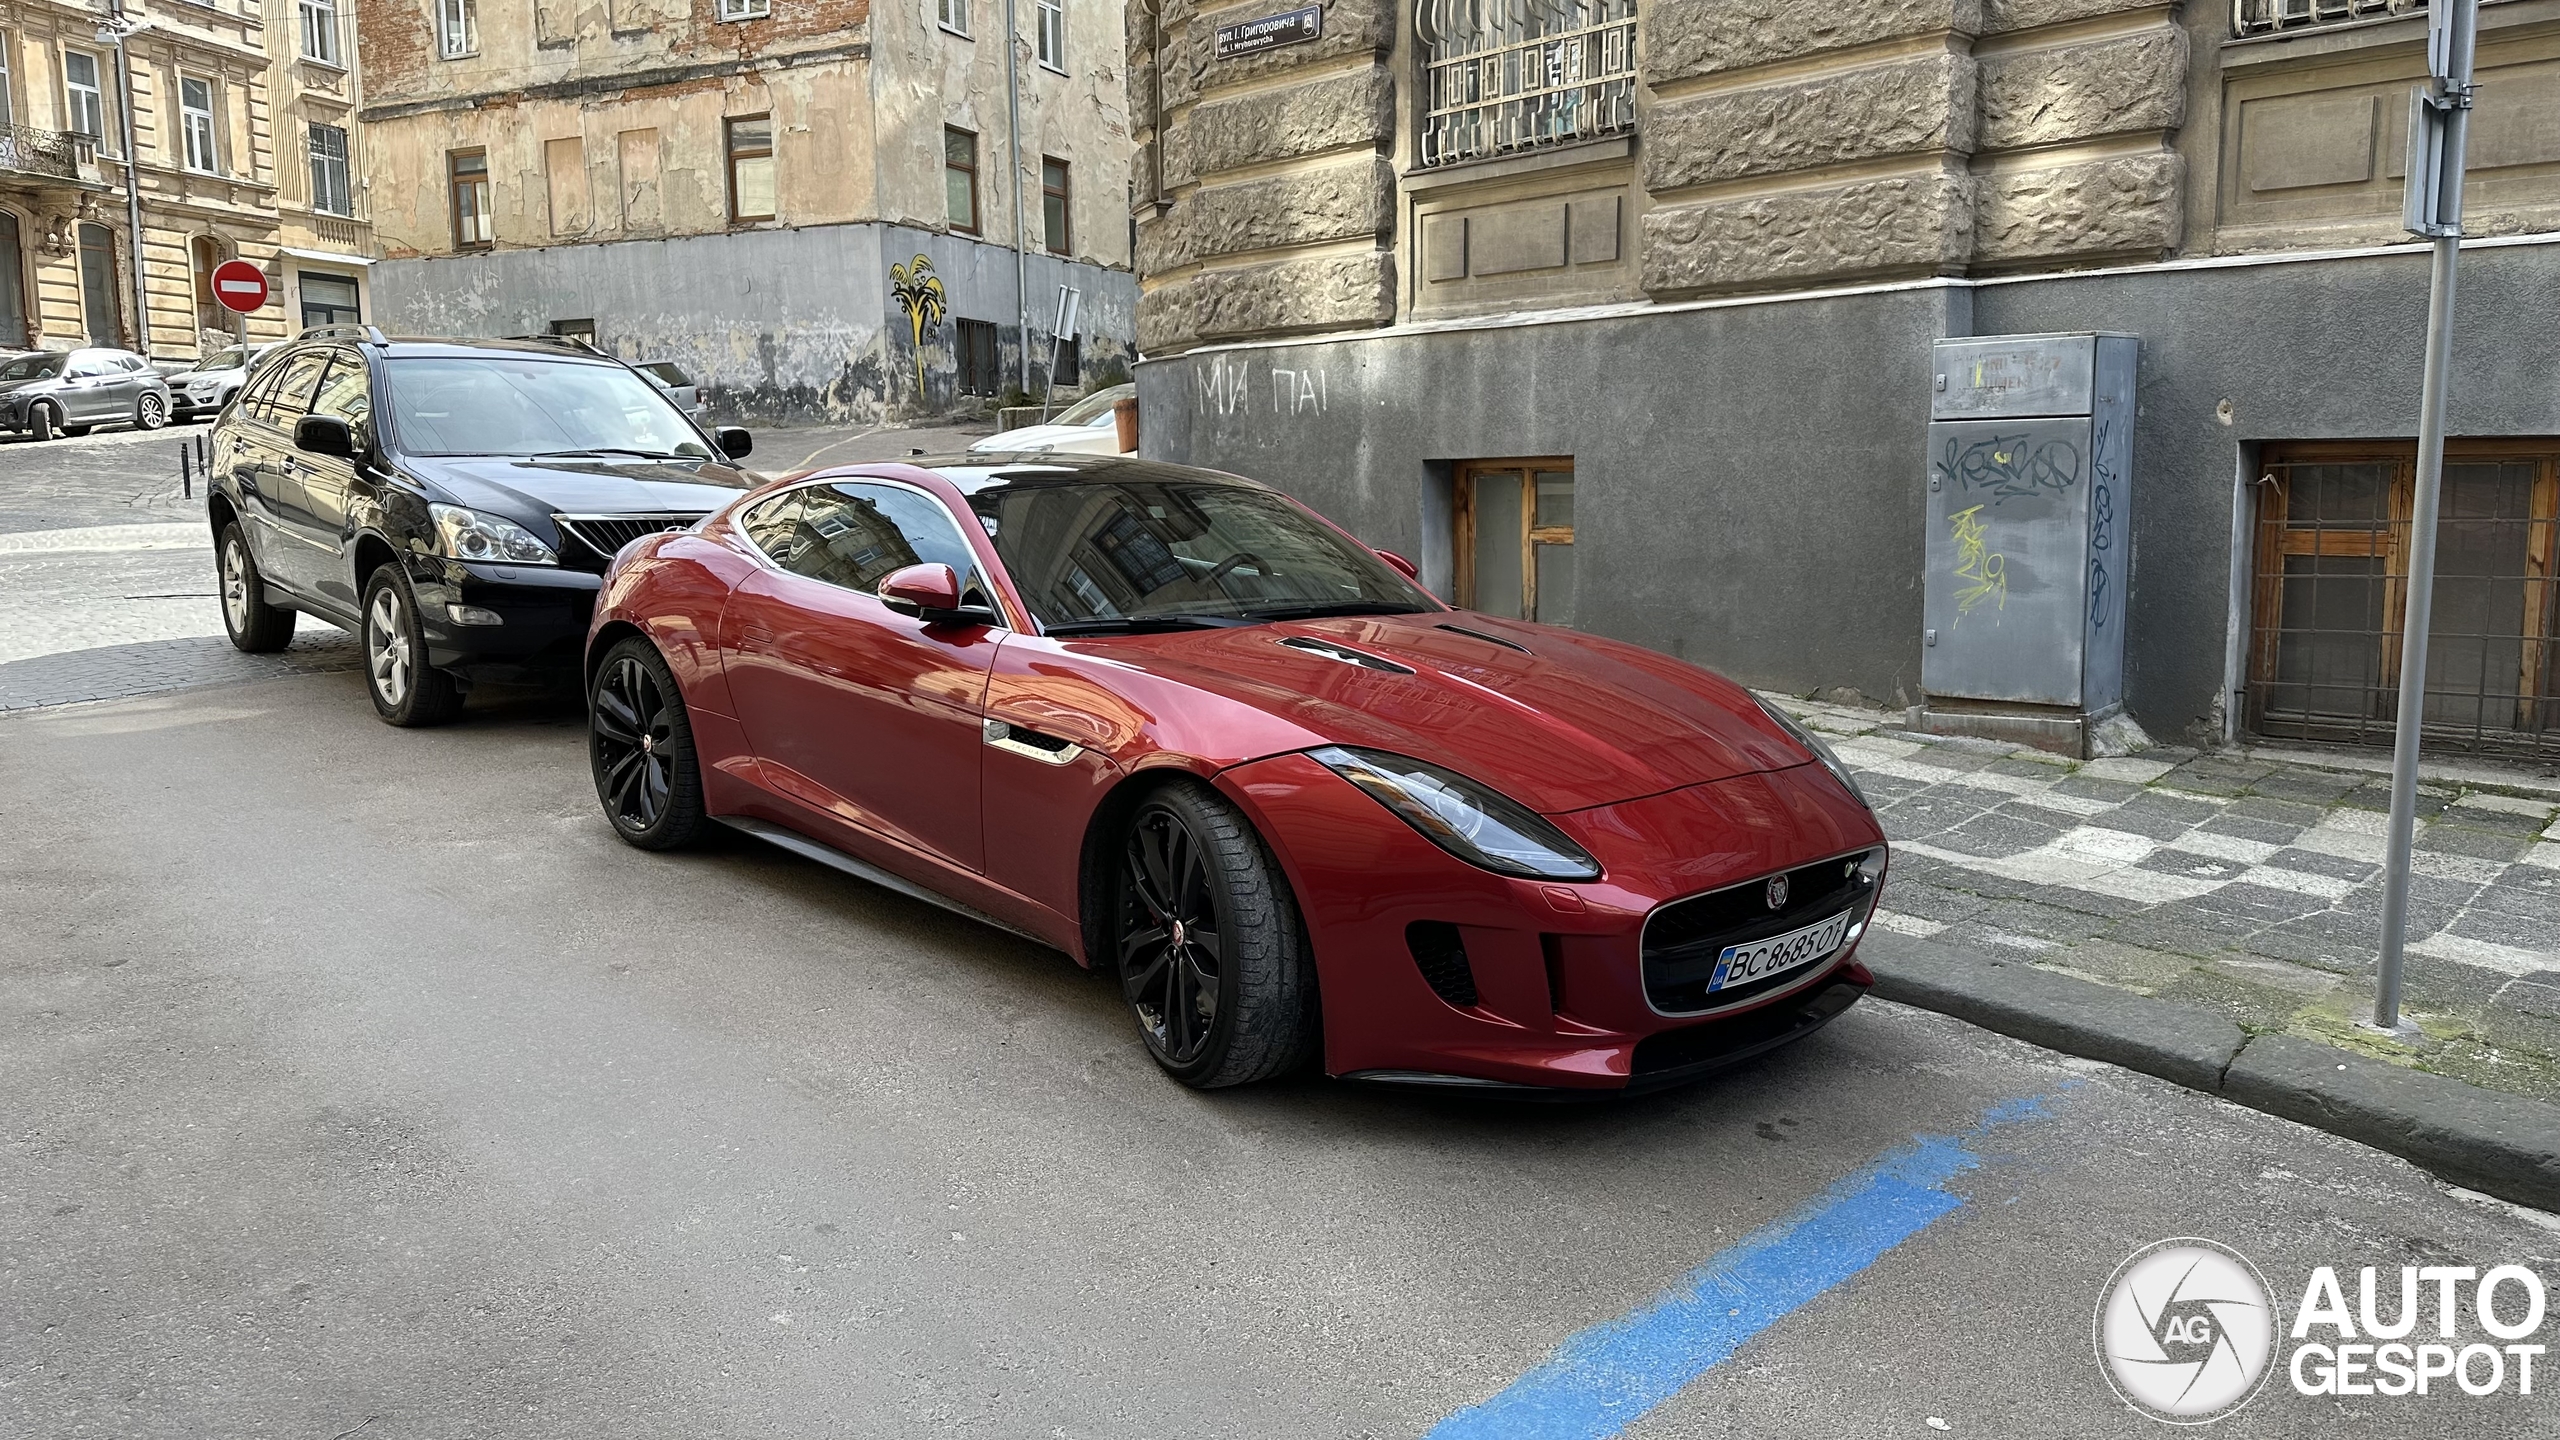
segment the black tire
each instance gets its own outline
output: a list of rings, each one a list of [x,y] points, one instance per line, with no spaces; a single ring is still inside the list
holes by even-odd
[[[367,583],[358,634],[364,653],[368,693],[379,716],[388,723],[403,728],[421,728],[445,723],[460,714],[464,698],[452,677],[428,664],[428,653],[411,588],[401,568],[395,563],[378,567]]]
[[[636,848],[668,850],[691,845],[701,837],[707,825],[698,760],[685,701],[668,665],[649,641],[636,635],[621,640],[608,651],[588,689],[591,769],[600,803],[619,837]]]
[[[147,431],[160,429],[169,422],[169,405],[167,400],[157,394],[145,393],[137,399],[133,423],[140,429]]]
[[[1299,913],[1281,870],[1244,815],[1223,797],[1198,784],[1176,783],[1152,793],[1132,813],[1118,849],[1110,961],[1148,1051],[1169,1074],[1194,1088],[1208,1089],[1267,1080],[1303,1064],[1320,1037],[1316,983]]]
[[[29,426],[33,438],[39,442],[52,440],[63,433],[60,414],[55,407],[47,403],[37,403],[31,408]]]
[[[216,544],[218,589],[229,639],[236,649],[249,653],[269,653],[285,649],[292,639],[297,621],[295,610],[270,604],[265,597],[265,582],[246,543],[242,527],[236,522],[226,525]]]

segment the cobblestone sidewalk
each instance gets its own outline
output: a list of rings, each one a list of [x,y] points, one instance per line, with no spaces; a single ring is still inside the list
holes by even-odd
[[[1897,852],[1879,927],[1952,945],[2008,953],[2084,979],[2219,1010],[2253,1030],[2293,1033],[2544,1099],[2560,1099],[2560,785],[2530,772],[2424,784],[2415,850],[2406,1009],[2425,1034],[2408,1046],[2355,1026],[2370,1010],[2379,932],[2387,776],[2290,756],[2163,749],[2077,764],[2019,746],[1901,732],[1890,716],[1775,697],[1831,739],[1874,803]]]

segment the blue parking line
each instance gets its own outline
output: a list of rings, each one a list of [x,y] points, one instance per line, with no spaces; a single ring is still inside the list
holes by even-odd
[[[1618,1434],[1725,1359],[1760,1331],[1873,1264],[1879,1257],[1967,1202],[1944,1188],[1947,1180],[1980,1164],[1970,1145],[1997,1127],[2048,1116],[2052,1096],[2038,1096],[1995,1105],[1961,1136],[1919,1136],[1831,1187],[1822,1197],[1742,1239],[1642,1307],[1572,1335],[1542,1364],[1487,1401],[1449,1416],[1431,1430],[1426,1440],[1599,1440]]]

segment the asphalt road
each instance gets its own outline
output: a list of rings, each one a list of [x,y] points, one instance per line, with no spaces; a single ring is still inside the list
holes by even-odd
[[[670,858],[623,848],[595,811],[574,712],[484,703],[449,730],[395,733],[374,721],[351,674],[0,715],[0,1435],[742,1436],[1381,1437],[1580,1433],[1531,1416],[1506,1430],[1464,1415],[1603,1325],[1896,1154],[1955,1154],[1936,1219],[1826,1289],[1733,1283],[1731,1354],[1647,1352],[1668,1400],[1627,1406],[1629,1436],[2164,1435],[2115,1399],[2092,1356],[2091,1313],[2109,1273],[2135,1248],[2172,1235],[2213,1237],[2254,1260],[2289,1315],[2311,1266],[2525,1263],[2560,1277],[2560,1222],[2451,1192],[2393,1158],[2163,1084],[1873,1001],[1796,1049],[1710,1084],[1633,1103],[1561,1107],[1464,1102],[1307,1079],[1203,1096],[1155,1073],[1109,987],[1049,953],[746,841]],[[2534,1396],[2302,1399],[2277,1379],[2222,1435],[2550,1436],[2552,1378]],[[1762,1257],[1818,1266],[1843,1252],[1808,1229]]]

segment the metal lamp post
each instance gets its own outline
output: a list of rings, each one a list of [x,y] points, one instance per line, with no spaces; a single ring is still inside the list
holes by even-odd
[[[2425,342],[2421,416],[2400,664],[2381,943],[2373,1027],[2405,1037],[2412,1029],[2400,1017],[2419,756],[2426,696],[2426,675],[2442,479],[2458,249],[2461,234],[2468,120],[2474,99],[2473,79],[2478,0],[2434,0],[2429,13],[2429,81],[2413,92],[2404,222],[2407,229],[2433,240],[2430,304]]]
[[[108,12],[95,36],[100,43],[111,43],[115,48],[120,131],[127,201],[135,350],[147,357],[150,349],[149,318],[140,191],[139,157],[133,118],[133,92],[127,40],[148,23],[124,12],[123,0],[108,0]]]

